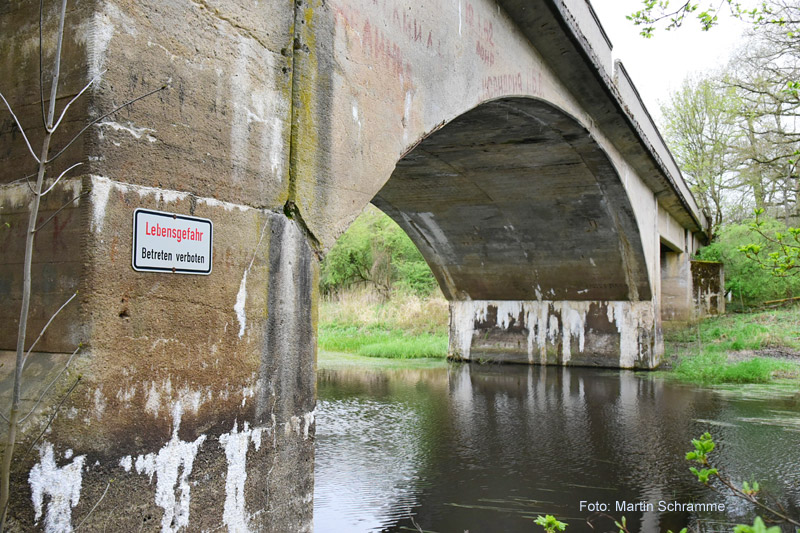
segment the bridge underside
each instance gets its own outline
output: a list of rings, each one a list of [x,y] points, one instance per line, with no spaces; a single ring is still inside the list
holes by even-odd
[[[426,258],[451,306],[451,354],[465,359],[483,358],[549,364],[572,364],[633,367],[658,364],[653,348],[655,326],[650,284],[638,226],[623,183],[608,158],[588,132],[577,121],[545,102],[527,98],[507,98],[486,103],[455,119],[425,139],[397,163],[396,171],[372,201],[407,232]]]

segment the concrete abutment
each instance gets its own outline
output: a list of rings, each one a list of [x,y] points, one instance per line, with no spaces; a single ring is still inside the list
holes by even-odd
[[[663,351],[654,316],[653,302],[551,301],[451,301],[450,342],[450,357],[462,360],[484,362],[506,362],[526,364],[651,369],[658,365]]]

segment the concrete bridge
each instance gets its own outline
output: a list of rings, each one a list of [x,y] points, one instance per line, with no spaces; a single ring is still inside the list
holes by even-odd
[[[312,525],[317,279],[320,258],[370,201],[392,216],[419,246],[451,304],[451,353],[460,358],[650,369],[660,362],[662,320],[691,320],[697,288],[708,303],[711,292],[693,283],[688,258],[704,240],[706,223],[621,63],[611,64],[611,43],[584,0],[444,0],[437,2],[370,0],[308,0],[263,2],[239,0],[76,0],[68,5],[60,107],[96,75],[100,81],[73,107],[55,143],[60,147],[90,119],[165,83],[169,88],[97,123],[52,166],[53,176],[77,160],[84,163],[44,199],[36,244],[29,344],[61,303],[77,291],[79,296],[58,316],[37,346],[24,371],[24,402],[30,409],[81,342],[84,346],[24,426],[13,464],[10,521],[17,530],[69,531],[83,521],[85,530],[146,531],[305,531]],[[0,250],[1,350],[14,350],[21,292],[21,261],[30,195],[22,176],[36,169],[12,119],[0,113]],[[134,215],[136,208],[207,219],[213,224],[213,255],[208,276],[135,270]],[[11,0],[0,6],[0,86],[35,145],[42,136],[38,90],[38,16],[30,2]],[[46,1],[45,46],[51,51],[57,8]],[[3,351],[3,397],[8,404],[13,354]]]

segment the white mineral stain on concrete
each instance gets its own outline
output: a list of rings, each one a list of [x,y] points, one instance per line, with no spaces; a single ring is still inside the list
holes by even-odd
[[[246,421],[242,431],[238,433],[238,425],[235,421],[233,429],[230,433],[221,435],[219,439],[220,445],[224,447],[228,468],[225,487],[226,497],[224,505],[223,520],[229,532],[238,533],[247,533],[251,531],[249,527],[249,517],[246,511],[245,498],[245,483],[247,478],[246,461],[248,449],[251,441],[256,452],[260,449],[264,428],[250,428]]]
[[[103,176],[91,175],[92,185],[92,199],[93,209],[91,225],[92,231],[100,233],[103,228],[103,223],[111,189],[124,193],[135,192],[142,198],[153,196],[167,204],[185,200],[189,197],[189,193],[167,189],[143,186],[115,181]],[[213,198],[195,197],[196,203],[207,205],[211,207],[221,207],[228,211],[235,209],[242,211],[257,210],[248,206],[221,201]]]
[[[159,382],[155,381],[143,383],[143,388],[145,391],[145,412],[155,417],[157,417],[163,404],[181,404],[182,412],[188,411],[194,414],[198,412],[201,406],[213,399],[213,390],[209,387],[197,389],[184,385],[178,388],[172,384],[171,377],[169,377]]]
[[[122,131],[128,133],[136,139],[140,139],[145,138],[148,142],[153,143],[158,140],[149,133],[156,133],[156,131],[152,129],[143,127],[137,127],[131,122],[129,122],[125,125],[112,121],[104,121],[96,124],[97,127],[101,129],[101,139],[102,137],[102,128],[107,127],[112,129],[115,131]]]
[[[314,424],[315,418],[315,411],[307,412],[301,417],[295,416],[291,416],[289,420],[284,425],[284,434],[287,436],[294,432],[297,436],[302,436],[304,440],[308,440],[310,433],[310,427]]]
[[[235,209],[242,211],[254,210],[249,206],[221,201],[214,198],[196,198],[197,202],[211,207],[220,207],[224,209],[229,212]]]
[[[271,175],[279,183],[283,181],[284,140],[284,124],[282,117],[287,116],[289,105],[279,90],[267,89],[279,86],[272,78],[276,69],[273,54],[258,54],[254,49],[254,42],[239,35],[238,51],[230,81],[229,99],[233,110],[230,135],[230,164],[234,181],[244,180],[253,154],[257,153],[260,159],[256,170]],[[256,71],[254,65],[260,65]]]
[[[88,53],[89,73],[88,71],[89,79],[96,78],[104,68],[106,58],[107,50],[115,31],[114,25],[107,12],[97,11],[94,15],[77,33],[87,47]]]
[[[234,311],[240,326],[238,336],[240,339],[244,336],[247,321],[246,314],[246,304],[247,294],[246,287],[248,274],[254,263],[259,249],[263,240],[268,224],[269,219],[266,219],[262,227],[259,240],[255,248],[250,262],[244,272],[234,306]]]
[[[157,387],[155,382],[151,382],[150,387],[147,393],[147,399],[145,405],[145,411],[153,416],[157,416],[160,409],[160,403],[161,395],[160,391]]]
[[[99,388],[94,391],[93,399],[94,415],[96,419],[101,419],[104,413],[106,406],[106,400],[101,388]]]
[[[242,388],[242,398],[241,407],[245,407],[247,399],[255,396],[255,386],[248,386]]]
[[[555,347],[561,341],[561,364],[568,364],[575,353],[585,353],[588,329],[586,318],[592,305],[606,306],[608,323],[615,325],[620,337],[620,352],[619,367],[624,368],[633,368],[637,362],[647,355],[644,351],[648,349],[640,339],[641,332],[653,328],[652,302],[539,301],[456,301],[451,303],[451,350],[455,355],[469,359],[477,325],[488,321],[489,307],[497,308],[495,327],[505,330],[522,320],[522,324],[527,330],[527,353],[529,362],[535,362],[546,363],[548,345]]]
[[[183,406],[180,400],[174,403],[172,411],[173,419],[173,431],[172,438],[159,452],[138,456],[134,462],[137,474],[147,474],[152,482],[154,474],[157,481],[155,503],[164,510],[161,522],[161,533],[173,533],[189,525],[189,515],[191,491],[188,479],[191,474],[194,460],[206,437],[202,435],[192,442],[181,441],[178,436],[183,410]]]
[[[121,387],[117,392],[116,397],[125,407],[129,407],[131,401],[135,398],[137,388],[135,384],[131,387]]]
[[[97,176],[91,176],[92,182],[92,189],[91,196],[93,208],[91,226],[92,231],[99,233],[102,232],[106,208],[108,201],[111,188],[111,180]]]
[[[309,436],[309,431],[312,424],[313,426],[315,419],[315,412],[313,411],[307,413],[303,415],[303,419],[304,423],[303,428],[303,436],[304,440],[307,440]]]
[[[31,488],[31,495],[35,513],[34,520],[37,524],[42,516],[45,497],[49,497],[45,517],[44,530],[50,533],[64,533],[73,531],[71,520],[72,508],[76,506],[79,502],[82,483],[82,472],[85,456],[81,455],[73,459],[72,462],[62,467],[56,465],[52,444],[44,442],[40,449],[40,462],[34,465],[29,474],[28,480]]]
[[[641,327],[640,322],[645,321],[647,317],[646,313],[649,306],[634,302],[614,302],[613,305],[609,305],[609,319],[614,321],[620,336],[620,357],[619,364],[620,368],[633,368],[637,359],[643,356],[641,343],[639,341],[639,334]]]
[[[245,332],[246,324],[246,317],[245,306],[247,294],[246,289],[247,276],[249,269],[246,269],[241,280],[239,290],[237,293],[236,301],[234,307],[235,312],[239,323],[239,331],[238,336],[241,340]]]

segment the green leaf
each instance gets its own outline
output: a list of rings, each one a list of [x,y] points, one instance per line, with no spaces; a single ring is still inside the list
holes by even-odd
[[[773,526],[768,528],[760,517],[756,517],[752,526],[744,525],[737,525],[734,529],[734,533],[781,533],[781,528],[778,526]]]
[[[559,521],[552,515],[547,515],[544,517],[540,515],[535,519],[534,523],[543,527],[546,533],[553,533],[556,531],[565,531],[567,524]]]

